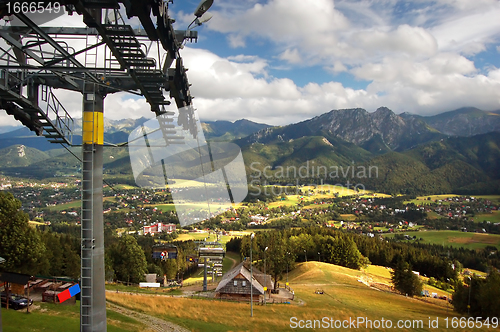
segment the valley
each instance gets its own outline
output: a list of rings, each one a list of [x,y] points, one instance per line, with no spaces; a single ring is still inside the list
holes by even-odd
[[[469,195],[496,194],[500,193],[500,133],[498,129],[500,116],[496,113],[486,112],[473,108],[466,108],[443,113],[441,117],[418,117],[407,114],[396,115],[392,110],[382,107],[371,114],[362,109],[335,110],[309,120],[285,126],[273,127],[244,120],[234,122],[220,121],[202,123],[208,141],[233,141],[242,148],[248,181],[275,184],[298,183],[302,185],[323,183],[333,185],[351,183],[365,189],[388,194],[420,195],[453,193]],[[0,162],[0,174],[9,177],[39,180],[52,178],[56,181],[68,181],[72,177],[79,177],[79,148],[72,148],[73,155],[60,147],[48,145],[44,138],[31,136],[26,128],[0,135],[0,153],[5,156]],[[106,123],[108,145],[104,151],[104,175],[107,182],[116,185],[134,185],[127,147],[116,147],[127,141],[128,134],[147,119],[142,118],[136,120],[110,121]],[[283,173],[282,169],[295,169],[294,175]],[[456,133],[451,136],[450,122],[456,126]],[[297,170],[309,167],[303,175],[297,175]],[[481,121],[488,121],[491,127],[480,126]],[[374,172],[359,172],[360,168]]]

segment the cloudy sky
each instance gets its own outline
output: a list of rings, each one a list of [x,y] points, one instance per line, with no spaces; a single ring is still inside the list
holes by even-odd
[[[436,0],[432,1],[364,0],[215,0],[210,12],[214,15],[210,21],[198,28],[199,40],[194,44],[188,43],[181,51],[195,98],[194,103],[202,120],[235,120],[243,118],[270,124],[281,125],[299,121],[336,109],[361,107],[371,112],[382,106],[388,107],[397,113],[407,112],[424,115],[430,115],[470,105],[485,110],[500,110],[500,2],[496,0]],[[107,96],[104,115],[112,120],[127,117],[153,116],[143,99],[123,93]],[[194,17],[192,13],[198,4],[197,0],[176,0],[170,6],[171,15],[176,19],[175,29],[185,29]],[[77,118],[82,110],[79,95],[57,92]],[[3,111],[0,119],[5,124],[12,124]],[[74,18],[61,18],[65,24],[76,24]]]

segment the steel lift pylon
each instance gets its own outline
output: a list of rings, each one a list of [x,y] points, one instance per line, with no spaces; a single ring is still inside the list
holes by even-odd
[[[20,121],[39,136],[45,136],[50,142],[73,146],[74,121],[52,90],[61,89],[81,92],[82,97],[82,170],[81,249],[81,290],[80,331],[106,331],[106,318],[104,274],[103,193],[104,99],[109,93],[126,92],[144,96],[153,111],[165,123],[171,122],[170,113],[163,108],[170,103],[163,94],[167,90],[179,109],[192,104],[187,76],[179,51],[183,41],[197,41],[197,31],[175,31],[168,13],[168,4],[173,1],[153,0],[41,0],[45,7],[59,3],[69,15],[80,15],[87,27],[41,27],[34,23],[29,14],[8,12],[8,3],[13,1],[0,0],[0,18],[8,22],[14,17],[22,22],[22,26],[5,25],[0,27],[0,107]],[[149,55],[152,43],[157,43],[166,53],[163,63]],[[143,29],[135,29],[124,20],[122,14],[129,18],[138,17]],[[213,0],[201,2],[195,14],[198,18],[210,6]],[[76,50],[69,40],[85,41],[83,48]],[[101,51],[104,55],[102,61],[98,58]],[[192,114],[183,114],[189,121]]]

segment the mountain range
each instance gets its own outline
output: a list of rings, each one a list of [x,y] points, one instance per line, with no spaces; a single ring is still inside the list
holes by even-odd
[[[386,107],[382,107],[371,113],[362,108],[335,110],[295,124],[273,127],[246,120],[205,122],[201,125],[208,140],[232,140],[241,146],[249,177],[255,176],[257,169],[262,170],[268,166],[274,176],[279,167],[299,167],[310,163],[327,167],[377,167],[377,176],[361,179],[347,175],[342,179],[328,179],[342,181],[348,180],[360,183],[366,188],[389,193],[443,193],[448,192],[487,193],[500,193],[500,111],[488,112],[469,107],[426,117],[403,113],[398,115]],[[29,130],[24,128],[0,135],[0,153],[7,157],[0,161],[0,166],[3,174],[34,175],[41,177],[69,174],[78,175],[79,163],[71,154],[56,155],[61,152],[43,138],[33,136]],[[127,148],[109,148],[105,154],[105,173],[108,177],[132,180]],[[148,119],[107,121],[105,141],[115,144],[126,141],[130,131]],[[78,130],[74,138],[81,141]],[[272,180],[278,182],[285,179],[276,178]],[[24,151],[23,157],[19,152],[19,148]]]
[[[306,136],[316,136],[321,135],[327,138],[335,137],[354,144],[376,154],[381,154],[391,151],[403,151],[423,143],[437,140],[451,136],[470,136],[495,131],[500,131],[500,112],[485,112],[475,108],[464,108],[434,116],[427,117],[412,115],[405,113],[398,115],[386,107],[381,107],[371,114],[362,108],[334,110],[308,120],[282,127],[274,127],[259,131],[245,138],[240,142],[244,145],[258,142],[261,143],[282,142]]]
[[[471,107],[466,107],[432,116],[425,117],[404,113],[399,115],[404,119],[409,119],[416,118],[424,121],[433,128],[446,135],[459,136],[471,136],[496,131],[500,131],[500,111],[487,112]]]
[[[270,127],[269,125],[256,123],[245,119],[241,119],[234,122],[226,121],[212,121],[202,122],[202,126],[206,139],[227,140],[241,138],[264,128]],[[34,136],[34,133],[25,127],[17,127],[13,130],[0,133],[0,149],[18,144],[37,149],[42,151],[46,151],[60,147],[53,144],[43,137]],[[136,128],[150,119],[142,117],[138,119],[130,119],[114,120],[104,119],[104,142],[111,144],[119,144],[127,141],[130,133]],[[77,145],[81,145],[82,139],[81,137],[82,119],[75,119],[74,127],[72,131],[72,144]],[[8,128],[14,128],[10,126]]]

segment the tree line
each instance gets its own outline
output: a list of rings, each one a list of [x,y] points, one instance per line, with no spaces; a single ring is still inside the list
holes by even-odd
[[[436,255],[436,250],[429,250],[428,246],[414,246],[410,244],[387,241],[383,238],[371,237],[339,230],[320,227],[310,227],[306,228],[278,230],[256,233],[253,243],[253,253],[258,261],[262,259],[265,247],[269,247],[267,254],[270,260],[277,261],[269,264],[271,270],[274,274],[275,280],[279,280],[286,270],[287,265],[291,266],[296,262],[302,262],[308,260],[317,260],[356,269],[372,264],[394,268],[400,260],[407,262],[417,271],[428,276],[444,281],[457,278],[457,272],[453,267],[459,265],[459,261],[455,262],[440,252]],[[245,237],[232,239],[226,244],[227,250],[239,252],[244,257],[249,257],[250,243],[250,235]]]
[[[77,280],[80,275],[80,227],[66,224],[59,224],[52,227],[44,225],[37,227],[30,225],[28,214],[22,211],[21,202],[8,192],[0,192],[0,256],[6,260],[0,267],[4,271],[34,275],[55,276],[66,276]],[[142,282],[145,273],[155,273],[161,276],[166,275],[168,279],[175,279],[193,271],[198,267],[193,262],[189,262],[187,256],[194,255],[196,246],[193,241],[181,242],[174,242],[178,249],[177,259],[160,260],[152,258],[152,249],[155,244],[155,239],[151,236],[129,235],[117,236],[115,231],[105,226],[105,274],[107,280],[117,280],[134,283]],[[55,233],[52,229],[66,233],[65,234]],[[175,236],[166,236],[170,239]]]

